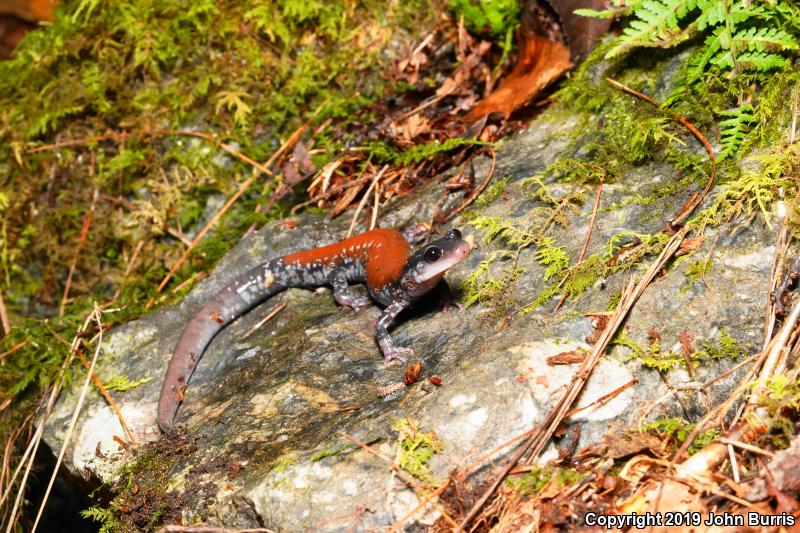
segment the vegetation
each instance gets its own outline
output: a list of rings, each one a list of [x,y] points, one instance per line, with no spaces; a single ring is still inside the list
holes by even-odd
[[[417,423],[404,418],[394,424],[393,429],[399,432],[397,463],[404,470],[427,485],[432,486],[436,484],[429,463],[434,455],[444,449],[434,431],[423,432],[417,427]]]

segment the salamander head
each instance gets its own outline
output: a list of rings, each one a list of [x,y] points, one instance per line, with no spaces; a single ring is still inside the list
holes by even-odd
[[[413,253],[406,261],[400,283],[400,287],[406,296],[412,299],[418,298],[432,289],[442,278],[447,270],[464,260],[469,254],[471,250],[470,244],[463,239],[459,230],[451,229],[445,235]]]

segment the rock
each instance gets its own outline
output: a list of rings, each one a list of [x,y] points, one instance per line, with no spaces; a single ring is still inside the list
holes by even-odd
[[[289,531],[371,530],[394,523],[418,506],[417,496],[403,484],[387,462],[352,444],[345,433],[394,461],[398,455],[393,421],[408,418],[425,431],[434,430],[444,447],[431,461],[434,479],[445,480],[453,468],[465,466],[501,444],[533,427],[557,400],[578,364],[549,366],[546,357],[583,348],[593,328],[588,312],[605,311],[629,274],[614,274],[554,311],[558,296],[526,314],[516,314],[556,280],[543,281],[545,269],[537,262],[535,247],[520,251],[516,265],[522,272],[501,301],[441,314],[435,302],[422,303],[404,317],[392,333],[404,346],[412,346],[423,363],[422,381],[383,399],[376,389],[402,380],[405,365],[385,365],[372,336],[378,308],[356,312],[336,306],[329,291],[290,290],[263,304],[222,331],[210,345],[196,371],[176,421],[188,429],[192,445],[182,446],[166,460],[164,491],[167,503],[180,501],[183,523],[204,522],[232,527],[263,526]],[[646,352],[651,330],[659,332],[661,351],[681,352],[679,335],[690,330],[696,349],[735,338],[741,351],[759,349],[763,341],[763,319],[775,232],[756,217],[748,226],[709,228],[699,249],[688,259],[678,260],[648,288],[627,319],[627,335]],[[242,240],[179,305],[161,309],[107,333],[97,373],[104,379],[121,374],[133,380],[152,378],[148,383],[114,396],[141,441],[159,439],[154,410],[167,360],[184,326],[199,305],[241,272],[266,259],[335,240],[344,233],[349,220],[327,221],[307,214],[292,231],[275,222]],[[611,427],[638,425],[660,417],[677,416],[693,421],[730,391],[743,369],[702,390],[697,386],[739,362],[713,351],[689,374],[680,362],[662,374],[644,364],[629,348],[616,344],[594,373],[577,405],[586,406],[635,378],[639,380],[609,401],[587,407],[568,421],[581,426],[580,446],[598,442]],[[580,116],[568,118],[548,112],[499,148],[496,178],[511,176],[505,192],[480,212],[520,226],[534,224],[536,209],[542,206],[522,179],[540,173],[548,163],[571,150],[571,142],[585,128]],[[655,235],[695,189],[664,190],[676,177],[672,166],[661,162],[634,167],[616,182],[605,184],[589,253],[599,253],[612,236],[624,232]],[[108,481],[130,456],[113,437],[126,438],[118,422],[97,392],[91,390],[68,451],[66,466],[76,475]],[[394,227],[428,219],[443,186],[432,182],[397,204],[383,222]],[[568,226],[554,226],[549,232],[575,262],[588,227],[593,202],[585,200],[576,213],[567,212]],[[447,275],[455,288],[501,243],[483,244],[483,233],[457,218],[454,225],[475,236],[479,245],[468,260]],[[78,394],[76,382],[47,422],[46,443],[58,450]],[[703,279],[686,277],[693,261],[712,261]],[[279,303],[288,307],[250,335],[244,335]],[[487,275],[499,277],[513,264],[510,259],[491,264]],[[430,506],[414,516],[419,524],[429,524],[439,516]],[[551,195],[567,194],[572,185],[551,183]],[[441,387],[421,384],[432,374],[442,379]],[[477,177],[485,176],[488,161],[476,165]],[[556,455],[552,444],[542,460]]]

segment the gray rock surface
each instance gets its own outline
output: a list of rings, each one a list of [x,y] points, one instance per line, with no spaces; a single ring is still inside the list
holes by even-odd
[[[225,329],[211,344],[197,369],[177,419],[193,435],[196,449],[170,468],[169,488],[184,493],[183,521],[239,526],[263,525],[285,531],[369,530],[393,523],[417,506],[418,500],[383,461],[349,443],[340,433],[350,435],[392,459],[397,455],[395,420],[406,418],[417,421],[421,429],[435,431],[445,448],[431,461],[435,478],[445,480],[449,473],[535,425],[558,397],[578,365],[548,366],[546,357],[583,347],[593,328],[588,312],[605,310],[627,274],[615,274],[553,312],[558,297],[526,315],[511,315],[482,304],[441,314],[435,301],[406,314],[393,332],[403,346],[412,346],[423,363],[423,376],[440,376],[442,387],[415,385],[382,399],[376,389],[402,379],[404,365],[385,365],[371,334],[380,310],[372,307],[357,313],[337,306],[328,291],[291,290],[260,306]],[[662,347],[679,353],[678,334],[690,330],[696,346],[717,342],[725,330],[745,349],[762,346],[763,318],[775,231],[756,218],[749,225],[706,230],[706,240],[690,259],[713,261],[704,279],[693,282],[685,275],[691,261],[679,261],[649,287],[626,322],[630,337],[646,349],[650,330],[658,330]],[[132,390],[114,394],[130,424],[142,440],[159,438],[154,412],[163,372],[181,330],[201,303],[239,273],[268,258],[342,237],[349,221],[303,216],[294,230],[273,222],[240,242],[179,305],[157,311],[110,332],[103,347],[98,375],[153,379]],[[705,360],[690,376],[682,364],[663,374],[646,367],[623,346],[616,346],[597,368],[579,402],[585,406],[635,377],[639,381],[608,402],[583,410],[569,421],[581,425],[581,446],[598,441],[608,429],[672,415],[694,420],[736,383],[737,372],[701,392],[692,388],[737,363],[733,359]],[[532,215],[541,204],[522,182],[571,149],[571,142],[585,126],[581,119],[546,113],[499,148],[496,178],[512,176],[503,194],[481,212],[524,226],[534,223]],[[601,208],[588,253],[599,252],[612,236],[623,231],[652,235],[687,199],[694,190],[679,190],[645,206],[640,200],[677,178],[670,164],[656,163],[637,167],[603,189]],[[115,416],[97,393],[92,390],[67,453],[67,467],[80,476],[109,480],[129,456],[112,437],[125,437]],[[523,270],[503,306],[512,312],[534,300],[547,285],[533,248],[521,251],[517,266]],[[401,201],[382,220],[386,227],[427,220],[443,186],[433,183]],[[569,225],[548,230],[575,263],[590,221],[593,187],[578,212],[568,214]],[[456,218],[454,225],[475,236],[477,247],[468,261],[449,273],[448,280],[456,288],[498,244],[485,245],[482,233]],[[46,439],[50,447],[59,448],[78,393],[77,386],[63,396],[47,425]],[[251,334],[245,333],[283,301],[288,307]],[[432,523],[439,515],[429,507],[417,515],[418,524]],[[488,275],[500,277],[511,261],[495,261]],[[550,183],[552,195],[567,193],[573,185]],[[478,180],[485,176],[487,161],[476,164]],[[556,454],[551,445],[544,458]]]

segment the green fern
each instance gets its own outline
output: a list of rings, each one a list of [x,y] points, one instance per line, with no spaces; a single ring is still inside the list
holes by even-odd
[[[721,139],[721,148],[717,158],[718,161],[722,161],[737,151],[741,145],[750,129],[750,125],[755,122],[754,109],[752,105],[748,104],[744,104],[737,108],[719,112],[718,114],[723,117],[728,117],[719,122]]]
[[[706,35],[702,44],[695,49],[683,70],[683,78],[666,101],[669,105],[686,97],[691,89],[699,93],[709,93],[709,85],[724,79],[732,79],[745,72],[756,74],[784,70],[790,67],[790,53],[800,49],[797,38],[791,31],[797,28],[797,12],[780,1],[767,3],[741,0],[643,0],[626,6],[624,0],[612,0],[613,9],[604,11],[579,10],[581,15],[605,18],[612,14],[626,13],[630,21],[606,54],[607,58],[618,57],[637,47],[654,47],[669,48],[696,36]],[[721,146],[717,159],[724,160],[739,150],[751,130],[757,126],[756,113],[752,104],[744,104],[736,109],[720,112]],[[741,102],[745,88],[739,87],[738,97]],[[741,83],[752,83],[752,79]]]

